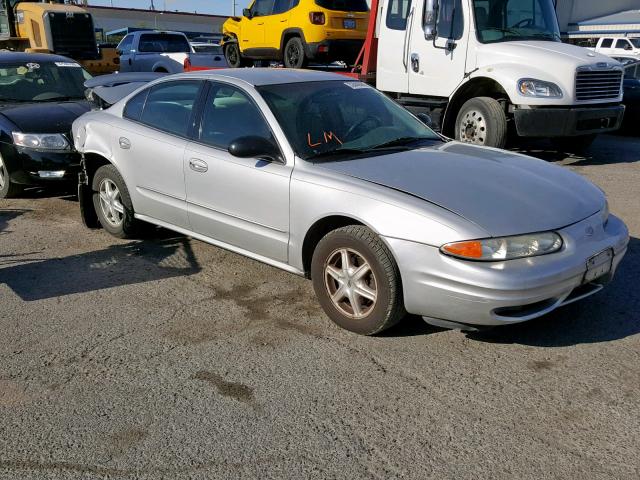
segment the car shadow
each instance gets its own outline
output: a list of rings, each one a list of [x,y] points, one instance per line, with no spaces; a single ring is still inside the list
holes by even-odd
[[[585,166],[640,162],[640,138],[617,136],[601,136],[596,139],[590,149],[583,155],[574,155],[557,151],[548,139],[518,139],[509,150],[551,162],[558,162],[565,165]]]
[[[581,344],[598,343],[618,340],[640,333],[640,291],[637,287],[640,282],[640,240],[632,237],[626,256],[621,263],[613,281],[600,292],[585,300],[560,308],[545,316],[535,320],[515,325],[500,327],[482,332],[467,333],[468,338],[489,343],[516,344],[545,347],[563,347]]]
[[[0,235],[11,232],[7,229],[10,221],[22,215],[31,211],[32,210],[26,209],[0,209]]]
[[[185,237],[178,237],[174,237],[145,241],[135,241],[124,244],[114,245],[104,249],[66,257],[31,261],[25,259],[26,263],[0,268],[0,284],[4,283],[25,301],[33,301],[86,292],[182,276],[192,275],[199,272],[201,268],[193,252],[189,239]]]

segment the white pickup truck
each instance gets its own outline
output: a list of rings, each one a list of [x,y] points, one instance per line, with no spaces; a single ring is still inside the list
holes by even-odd
[[[117,52],[119,56],[121,72],[147,72],[170,73],[180,73],[186,70],[195,70],[226,67],[224,56],[210,53],[196,53],[185,35],[179,32],[161,31],[136,31],[125,36],[117,47]]]
[[[598,40],[595,48],[593,48],[596,52],[610,56],[621,57],[636,57],[640,58],[640,38],[627,38],[603,37]]]

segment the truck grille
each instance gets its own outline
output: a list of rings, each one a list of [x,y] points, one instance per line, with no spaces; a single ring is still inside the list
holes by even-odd
[[[580,101],[591,100],[596,100],[617,99],[621,92],[623,72],[619,69],[594,69],[590,67],[587,67],[577,70],[576,77],[576,99]]]

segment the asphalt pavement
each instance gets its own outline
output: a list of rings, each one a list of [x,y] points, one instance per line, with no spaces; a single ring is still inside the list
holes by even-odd
[[[320,311],[309,281],[212,246],[162,230],[146,241],[120,241],[103,232],[82,227],[75,197],[32,190],[24,199],[0,200],[0,479],[390,479],[503,479],[638,479],[640,470],[640,138],[607,136],[599,138],[587,158],[568,157],[552,152],[544,141],[526,145],[525,151],[583,174],[607,192],[612,212],[625,220],[632,235],[629,251],[613,283],[597,295],[532,322],[476,335],[431,328],[413,317],[380,337],[361,337],[339,329]]]

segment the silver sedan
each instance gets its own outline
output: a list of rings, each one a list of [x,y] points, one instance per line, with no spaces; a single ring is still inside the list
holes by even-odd
[[[98,226],[119,237],[134,236],[143,222],[159,225],[312,279],[319,301],[329,317],[341,327],[363,334],[375,334],[397,323],[409,312],[439,326],[468,329],[527,321],[599,291],[610,280],[628,248],[628,230],[622,221],[609,213],[606,198],[599,188],[568,170],[523,155],[448,141],[437,135],[413,115],[370,86],[336,74],[276,69],[240,69],[169,76],[144,86],[106,110],[87,113],[72,125],[76,148],[84,155],[80,194],[85,223]]]

